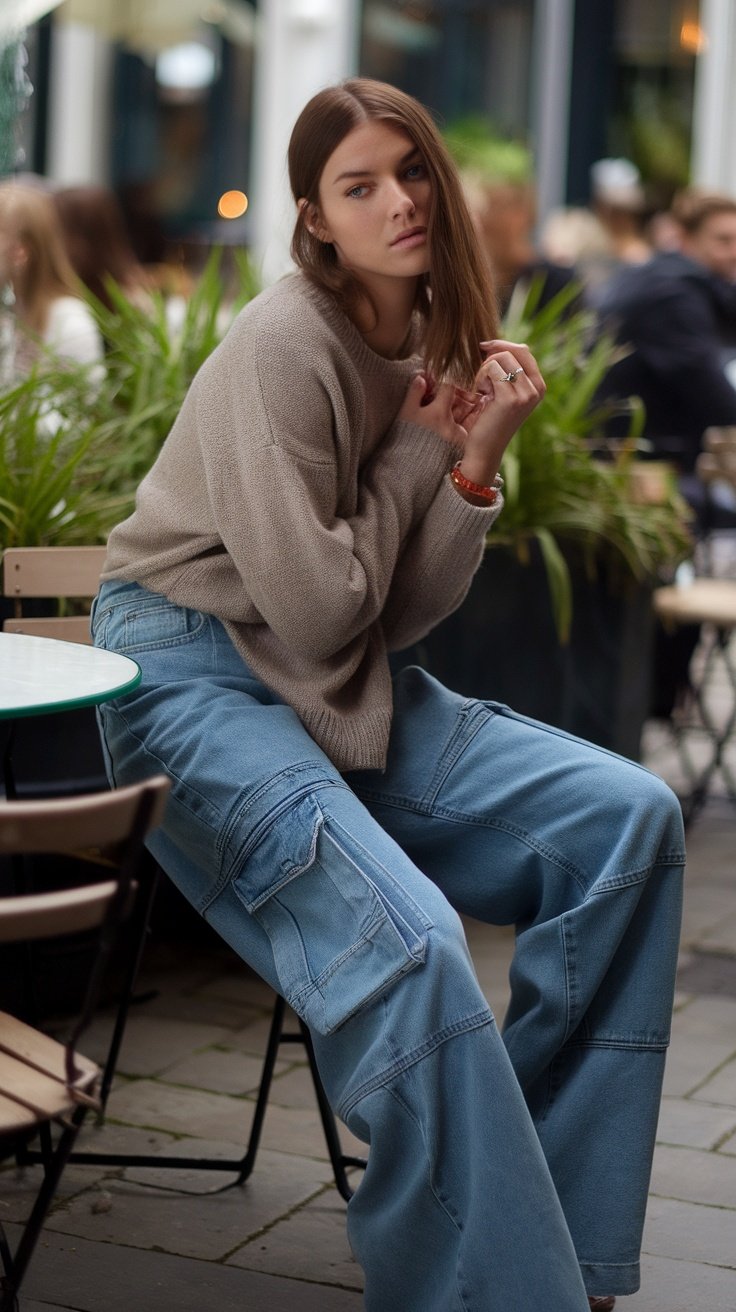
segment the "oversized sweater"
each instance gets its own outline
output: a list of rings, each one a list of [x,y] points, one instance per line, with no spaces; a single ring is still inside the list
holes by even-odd
[[[389,360],[374,353],[331,295],[313,286],[303,274],[290,274],[249,303],[195,378],[160,455],[138,489],[134,513],[111,533],[104,577],[136,581],[180,605],[218,616],[251,670],[296,713],[339,770],[384,766],[393,708],[388,653],[413,643],[459,605],[481,558],[486,531],[501,507],[472,506],[459,495],[448,475],[459,452],[428,428],[396,418],[419,359]]]

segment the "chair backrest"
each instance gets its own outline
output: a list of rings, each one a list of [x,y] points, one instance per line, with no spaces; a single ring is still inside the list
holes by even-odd
[[[129,895],[128,888],[135,875],[146,835],[162,821],[170,784],[164,776],[157,776],[145,782],[106,793],[46,801],[0,802],[0,854],[15,856],[53,853],[78,855],[81,849],[103,863],[118,866],[118,878],[95,884],[56,891],[0,898],[0,942],[53,937],[101,925],[122,882],[125,886],[119,894],[121,907]]]
[[[142,874],[145,836],[162,821],[171,782],[162,774],[139,784],[107,792],[65,799],[0,802],[0,854],[22,858],[29,854],[77,854],[80,847],[106,866],[114,866],[117,877],[89,886],[48,893],[27,893],[0,899],[0,942],[30,941],[98,927],[98,947],[86,988],[84,1004],[67,1046],[67,1074],[71,1083],[77,1042],[96,1008],[118,928],[133,906],[135,888]]]
[[[106,551],[105,546],[83,546],[79,547],[35,547],[6,549],[3,560],[3,591],[5,596],[15,600],[15,615],[4,622],[2,630],[56,638],[83,643],[90,643],[88,612],[66,616],[52,614],[41,616],[23,614],[23,601],[27,598],[90,600],[96,594]]]

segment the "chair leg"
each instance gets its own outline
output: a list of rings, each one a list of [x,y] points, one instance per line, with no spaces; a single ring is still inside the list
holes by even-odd
[[[124,1167],[142,1167],[158,1169],[183,1169],[233,1172],[237,1178],[222,1188],[243,1184],[251,1174],[256,1160],[279,1048],[282,1043],[303,1043],[307,1053],[323,1130],[338,1192],[348,1202],[354,1193],[347,1179],[346,1168],[353,1166],[365,1168],[366,1159],[345,1155],[342,1151],[334,1115],[327,1099],[319,1074],[308,1029],[301,1023],[299,1032],[283,1032],[286,1003],[281,995],[276,995],[255,1107],[245,1151],[239,1159],[233,1159],[77,1151],[70,1154],[69,1161],[80,1164],[100,1164]],[[42,1154],[26,1149],[20,1159],[22,1164],[43,1160]]]
[[[682,767],[689,784],[689,791],[681,800],[685,823],[687,827],[707,802],[713,777],[720,771],[729,798],[736,802],[736,780],[725,757],[725,752],[736,726],[736,668],[729,650],[733,629],[716,627],[706,638],[705,653],[698,679],[693,680],[693,708],[698,718],[691,721],[687,715],[674,726],[674,737]],[[719,663],[728,680],[731,703],[730,710],[724,722],[719,724],[709,705],[709,687]],[[697,766],[690,755],[688,736],[692,731],[709,741],[710,757],[706,764]]]
[[[347,1155],[343,1152],[339,1137],[335,1116],[327,1098],[317,1066],[312,1039],[307,1027],[301,1019],[299,1023],[302,1038],[307,1053],[324,1134],[327,1145],[337,1189],[344,1200],[349,1203],[354,1191],[347,1178],[346,1168],[351,1166],[364,1169],[368,1165],[365,1158]]]
[[[100,1088],[100,1104],[99,1121],[103,1119],[116,1068],[146,942],[153,904],[161,873],[159,867],[150,855],[146,853],[146,887],[141,889],[129,929],[130,942],[132,946],[122,987],[121,997],[103,1070]]]
[[[18,1304],[13,1285],[13,1259],[4,1229],[0,1222],[0,1258],[3,1274],[0,1278],[0,1312],[18,1312]]]
[[[0,1312],[14,1312],[17,1296],[64,1169],[72,1154],[73,1146],[86,1115],[87,1108],[79,1106],[75,1110],[69,1122],[65,1125],[52,1157],[44,1162],[44,1177],[15,1252],[11,1254],[4,1238],[1,1249],[6,1275],[2,1283],[2,1295],[0,1299]]]

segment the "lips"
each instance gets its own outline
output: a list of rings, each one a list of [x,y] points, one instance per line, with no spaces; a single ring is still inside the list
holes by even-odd
[[[410,246],[419,245],[426,237],[426,228],[420,226],[416,226],[406,230],[398,235],[391,243],[392,248],[399,246]]]

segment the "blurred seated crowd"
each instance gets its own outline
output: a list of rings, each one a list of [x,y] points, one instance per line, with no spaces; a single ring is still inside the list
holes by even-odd
[[[47,358],[100,367],[106,350],[94,312],[95,300],[108,309],[114,309],[111,283],[130,301],[145,309],[155,289],[164,292],[172,328],[182,319],[181,302],[191,290],[191,278],[183,269],[163,264],[143,265],[134,250],[124,211],[114,191],[104,186],[86,185],[56,188],[40,175],[29,174],[0,180],[0,384],[26,375],[36,360]]]
[[[467,191],[495,274],[502,309],[519,310],[535,282],[538,290],[537,309],[545,305],[566,285],[574,282],[580,291],[570,308],[586,307],[594,317],[595,331],[609,333],[621,347],[620,360],[612,367],[596,400],[612,404],[638,396],[646,412],[641,457],[667,461],[676,472],[682,492],[703,529],[717,524],[736,528],[736,503],[732,489],[704,487],[695,471],[704,433],[708,427],[736,425],[736,197],[694,187],[680,191],[667,210],[654,210],[636,167],[626,159],[603,159],[591,168],[591,204],[558,209],[548,215],[535,238],[534,190],[528,185],[491,184],[483,191],[474,181]],[[629,417],[622,412],[608,422],[606,435],[612,439],[627,432]]]

